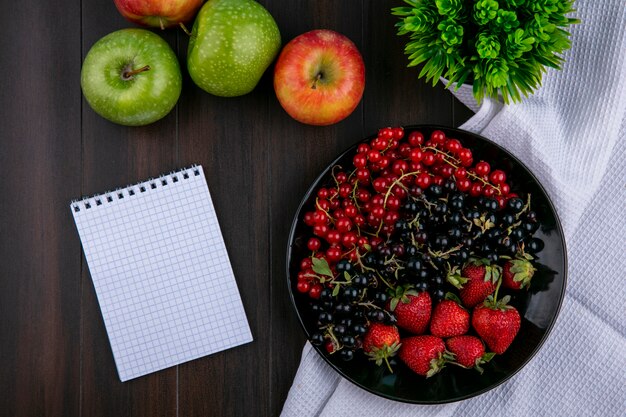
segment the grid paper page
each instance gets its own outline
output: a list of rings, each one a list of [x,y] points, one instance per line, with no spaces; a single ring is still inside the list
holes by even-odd
[[[202,167],[197,166],[119,190],[72,203],[71,207],[100,305],[120,379],[124,381],[252,341],[252,337],[213,206]]]

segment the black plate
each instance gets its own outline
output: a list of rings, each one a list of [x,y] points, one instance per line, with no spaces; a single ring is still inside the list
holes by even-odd
[[[537,352],[548,336],[559,312],[566,286],[567,264],[565,242],[561,225],[553,205],[536,177],[516,158],[503,148],[488,139],[464,130],[427,125],[405,127],[405,131],[420,130],[427,138],[435,128],[444,131],[446,136],[456,138],[472,150],[475,161],[486,160],[495,168],[502,169],[506,172],[512,191],[520,190],[532,193],[532,209],[538,213],[541,226],[535,236],[544,240],[545,248],[537,256],[538,270],[533,278],[531,290],[510,293],[513,297],[511,303],[519,310],[522,320],[520,332],[505,354],[497,356],[485,366],[483,374],[453,366],[446,367],[443,371],[428,379],[414,373],[400,362],[391,375],[384,366],[378,367],[359,352],[351,362],[345,362],[336,355],[328,355],[322,347],[314,347],[318,352],[340,375],[362,388],[387,399],[419,404],[437,404],[457,401],[481,394],[506,381],[521,369]],[[314,203],[316,188],[331,183],[330,169],[335,165],[352,166],[352,158],[356,151],[356,143],[331,163],[314,182],[305,195],[294,218],[288,242],[287,257],[287,275],[291,299],[308,339],[315,330],[315,319],[309,311],[309,296],[295,291],[296,278],[301,260],[310,253],[306,247],[306,242],[311,235],[310,228],[303,223],[302,216]],[[372,140],[373,135],[363,141]]]

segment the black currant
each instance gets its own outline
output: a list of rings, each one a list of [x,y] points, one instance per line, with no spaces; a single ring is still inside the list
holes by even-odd
[[[347,328],[345,325],[339,324],[337,325],[335,325],[333,329],[335,335],[340,336],[342,336],[346,334]]]
[[[526,245],[527,251],[531,253],[537,253],[543,250],[544,246],[544,242],[541,239],[537,238],[532,238]]]
[[[340,358],[345,361],[349,361],[353,359],[354,357],[354,352],[351,350],[347,349],[343,348],[345,349],[340,350],[339,353]]]
[[[343,271],[350,273],[353,269],[353,265],[348,261],[344,259],[343,259],[338,262],[337,263],[335,267],[336,267],[337,272],[345,272]]]
[[[331,313],[327,312],[321,312],[318,316],[318,321],[322,324],[328,324],[332,322],[333,320],[333,316]]]
[[[508,200],[507,204],[507,208],[512,212],[515,213],[519,213],[522,209],[524,205],[522,199],[516,197]]]
[[[311,342],[314,346],[320,346],[324,341],[324,336],[320,333],[313,333],[310,338]]]

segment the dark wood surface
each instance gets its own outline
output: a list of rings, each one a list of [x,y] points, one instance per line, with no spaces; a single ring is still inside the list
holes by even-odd
[[[0,416],[273,416],[279,414],[296,370],[304,340],[288,297],[285,281],[285,252],[288,229],[301,196],[317,174],[336,154],[381,126],[426,123],[457,126],[469,117],[469,111],[440,86],[434,88],[419,81],[416,69],[407,69],[401,40],[395,36],[390,8],[401,1],[262,0],[279,25],[284,43],[303,32],[317,28],[335,29],[351,38],[362,52],[367,70],[366,90],[361,104],[349,118],[331,127],[308,127],[292,120],[280,107],[273,92],[270,70],[251,95],[223,100],[200,91],[185,74],[183,94],[174,112],[149,127],[131,128],[114,125],[97,116],[82,98],[79,83],[81,61],[95,40],[117,29],[133,26],[120,16],[111,0],[22,1],[3,5],[8,15],[0,30],[0,359]],[[98,304],[68,205],[71,199],[145,179],[193,163],[203,164],[255,342],[124,383],[118,378]],[[185,34],[172,30],[159,33],[169,42],[184,63],[187,42]]]

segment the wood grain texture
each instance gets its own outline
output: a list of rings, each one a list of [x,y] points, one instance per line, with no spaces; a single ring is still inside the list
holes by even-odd
[[[274,416],[279,415],[297,369],[304,338],[288,296],[285,272],[285,254],[290,223],[303,194],[320,171],[341,151],[385,125],[429,123],[458,126],[472,114],[440,86],[433,88],[417,78],[418,70],[407,68],[402,48],[405,40],[395,36],[394,17],[388,12],[400,0],[261,0],[278,22],[284,44],[301,33],[318,28],[333,29],[350,37],[361,51],[367,68],[364,99],[348,119],[329,127],[305,126],[293,120],[282,110],[273,92],[271,67],[251,95],[227,99],[215,97],[196,88],[185,71],[187,36],[175,30],[159,32],[179,55],[184,78],[183,94],[173,113],[149,127],[131,128],[114,125],[95,114],[81,96],[79,83],[81,62],[90,47],[101,37],[117,29],[134,26],[121,17],[111,0],[64,0],[54,3],[25,0],[14,5],[11,18],[0,28],[0,284],[0,417],[9,416]],[[119,380],[95,293],[68,206],[71,198],[98,193],[195,163],[203,165],[255,342],[124,383]]]
[[[114,363],[111,349],[86,262],[83,262],[82,285],[82,399],[81,416],[177,416],[177,367],[172,368],[124,383],[120,381]],[[146,127],[126,127],[116,125],[101,118],[84,101],[82,114],[83,120],[82,138],[83,148],[83,195],[90,195],[126,185],[175,169],[177,165],[177,112],[173,111],[163,119]],[[121,17],[112,1],[82,0],[83,43],[82,52],[84,57],[92,45],[104,35],[119,29],[132,26]],[[176,31],[169,31],[162,34],[172,47],[176,48]]]
[[[74,237],[74,225],[68,208],[70,200],[80,192],[80,117],[81,95],[78,83],[80,67],[80,5],[78,1],[68,2],[69,10],[63,10],[52,3],[26,0],[10,6],[3,3],[3,9],[11,7],[11,16],[0,29],[0,257],[0,414],[8,416],[46,416],[77,415],[79,411],[80,373],[80,244]]]

